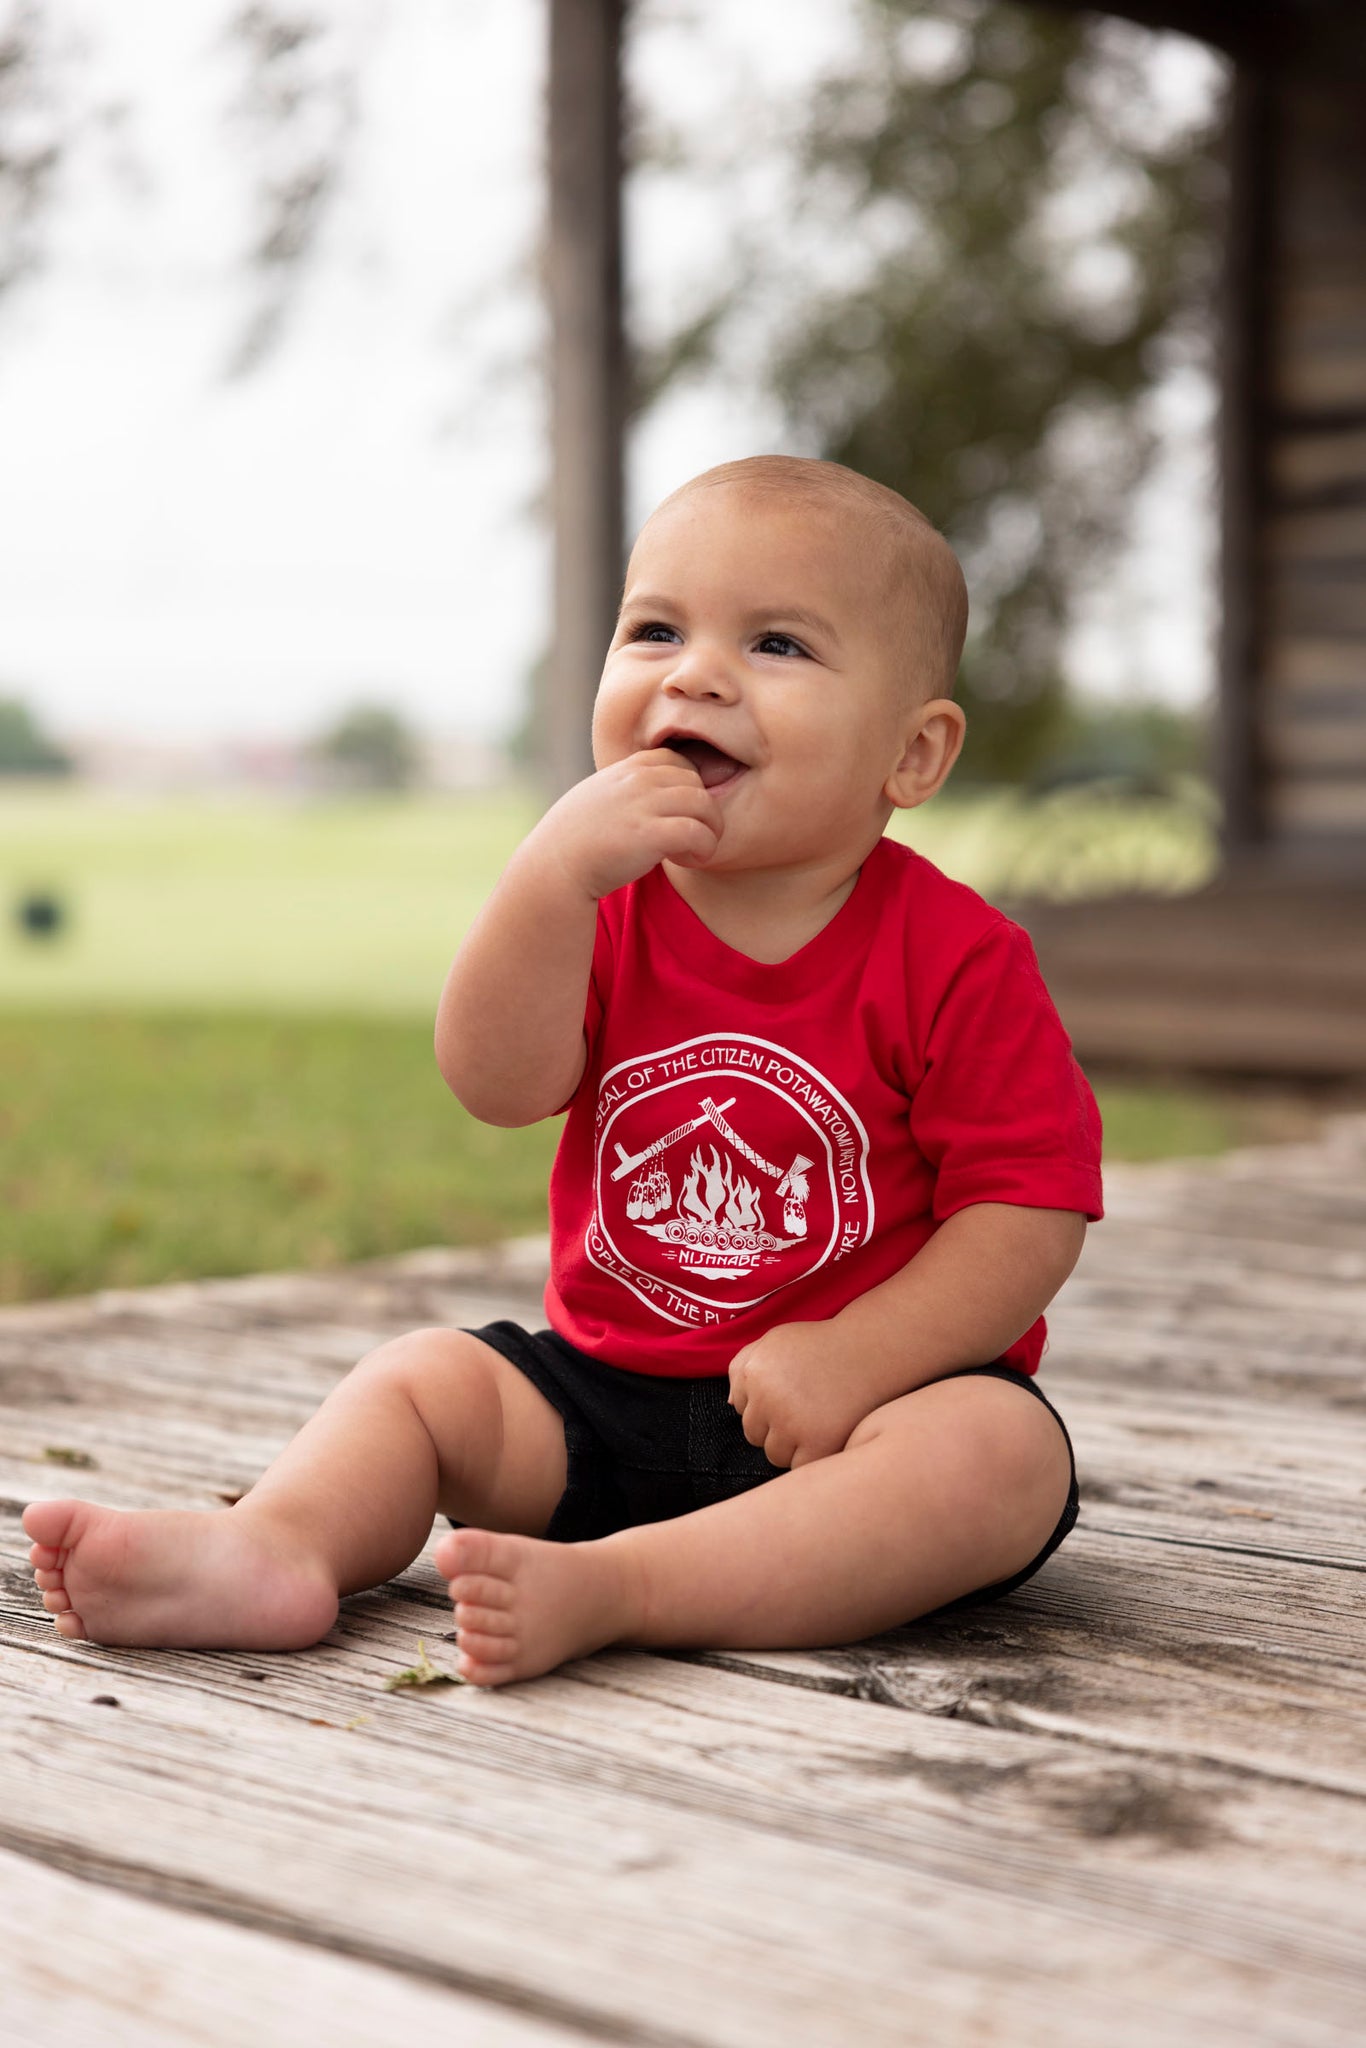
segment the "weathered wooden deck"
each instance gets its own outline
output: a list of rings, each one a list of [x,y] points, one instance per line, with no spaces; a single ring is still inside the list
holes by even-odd
[[[17,1513],[34,1492],[81,1490],[116,1504],[212,1504],[244,1487],[353,1357],[383,1335],[422,1322],[534,1311],[536,1256],[431,1255],[336,1275],[180,1287],[10,1312],[0,1318],[0,1925],[0,2039],[57,2048],[440,2039],[489,2048],[594,2041],[756,2048],[930,2043],[939,2048],[1362,2043],[1366,2022],[1366,1117],[1336,1122],[1315,1143],[1192,1165],[1111,1171],[1110,1211],[1057,1311],[1046,1374],[1075,1431],[1083,1477],[1082,1525],[1037,1581],[1006,1603],[824,1655],[668,1656],[615,1651],[506,1692],[381,1690],[425,1638],[439,1660],[449,1614],[429,1564],[348,1606],[326,1643],[294,1656],[110,1651],[59,1639],[32,1593]],[[85,1451],[98,1467],[71,1474],[43,1461],[47,1449]]]

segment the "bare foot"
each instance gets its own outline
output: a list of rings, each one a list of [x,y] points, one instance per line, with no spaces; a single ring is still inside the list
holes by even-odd
[[[458,1634],[457,1663],[461,1676],[477,1686],[492,1686],[537,1676],[568,1660],[628,1637],[639,1624],[641,1593],[625,1559],[610,1540],[565,1544],[465,1527],[443,1536],[432,1553],[438,1568],[448,1580]]]
[[[309,1645],[328,1631],[337,1613],[337,1590],[317,1563],[267,1525],[241,1517],[236,1510],[125,1512],[71,1500],[31,1503],[21,1520],[33,1543],[30,1558],[45,1605],[62,1635],[112,1646],[284,1649]]]

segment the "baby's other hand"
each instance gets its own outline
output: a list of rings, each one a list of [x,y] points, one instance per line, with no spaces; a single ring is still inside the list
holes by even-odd
[[[832,1323],[812,1321],[780,1325],[738,1352],[729,1367],[730,1403],[740,1415],[746,1440],[762,1449],[775,1467],[794,1468],[841,1451],[868,1407],[842,1368],[842,1352]]]
[[[666,858],[690,866],[703,864],[715,850],[723,825],[718,801],[707,792],[696,769],[679,753],[664,747],[637,753],[598,772],[573,787],[547,813],[533,836],[597,899],[647,873]]]

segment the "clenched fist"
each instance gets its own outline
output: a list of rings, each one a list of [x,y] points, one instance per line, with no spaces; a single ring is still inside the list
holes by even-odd
[[[773,1465],[792,1469],[840,1451],[867,1410],[867,1401],[842,1368],[845,1352],[829,1322],[794,1322],[774,1328],[736,1354],[729,1367],[730,1403],[740,1416],[747,1441],[761,1448]]]
[[[572,788],[549,810],[526,845],[553,856],[563,871],[598,899],[644,875],[666,859],[685,866],[702,865],[715,850],[722,832],[722,814],[717,800],[707,792],[696,769],[678,752],[662,746],[640,752],[597,772]]]

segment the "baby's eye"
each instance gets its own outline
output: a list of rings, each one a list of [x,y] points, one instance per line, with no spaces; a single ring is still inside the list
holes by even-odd
[[[789,635],[774,632],[764,635],[758,643],[759,650],[765,652],[775,652],[784,656],[805,656],[806,652],[805,648]]]
[[[633,629],[631,635],[632,640],[637,641],[661,642],[680,637],[675,629],[660,622],[648,622]]]

